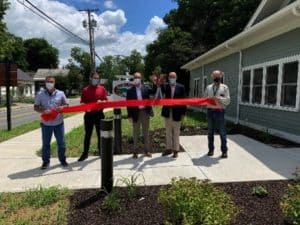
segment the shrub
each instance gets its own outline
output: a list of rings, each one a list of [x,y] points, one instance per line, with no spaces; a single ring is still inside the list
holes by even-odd
[[[192,225],[196,224],[209,225],[225,225],[229,223],[237,213],[237,210],[232,201],[229,195],[220,189],[215,187],[210,183],[201,181],[194,179],[173,179],[170,186],[164,187],[160,190],[158,200],[162,205],[172,224],[177,224]],[[169,225],[169,222],[165,223]]]
[[[280,206],[285,217],[287,221],[291,224],[296,225],[300,225],[300,183],[299,168],[298,168],[295,173],[296,177],[296,183],[293,185],[289,185],[287,191],[284,195],[280,203]]]
[[[115,210],[119,210],[120,208],[120,200],[118,192],[114,191],[112,191],[112,192],[106,195],[102,204],[102,205],[104,208],[105,209],[114,211]]]
[[[141,176],[143,179],[145,184],[145,180],[142,174],[138,174],[134,173],[130,178],[126,177],[123,177],[119,179],[127,188],[129,200],[130,198],[131,200],[137,196],[137,179]]]
[[[252,194],[257,196],[260,197],[264,197],[268,195],[268,192],[264,186],[259,185],[252,188]]]

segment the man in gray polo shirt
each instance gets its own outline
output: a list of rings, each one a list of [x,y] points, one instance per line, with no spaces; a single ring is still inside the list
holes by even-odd
[[[41,169],[45,169],[49,166],[50,162],[50,144],[53,132],[56,139],[58,147],[58,155],[61,165],[64,167],[68,166],[65,155],[65,146],[64,129],[63,116],[60,112],[55,119],[50,121],[41,121],[42,141],[42,158],[43,162],[41,168]],[[59,111],[64,107],[68,105],[66,97],[63,91],[55,89],[55,78],[52,76],[47,76],[46,78],[45,85],[46,89],[39,92],[36,96],[34,106],[34,111],[41,113],[50,113],[53,108]]]

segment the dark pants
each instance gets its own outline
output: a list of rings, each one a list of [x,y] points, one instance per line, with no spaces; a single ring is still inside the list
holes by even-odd
[[[84,154],[88,154],[90,145],[90,142],[94,126],[95,126],[96,131],[97,135],[97,147],[100,155],[101,155],[100,138],[100,122],[104,117],[104,115],[102,111],[98,111],[100,112],[89,112],[85,113],[84,118],[85,135],[84,138]]]
[[[57,142],[58,152],[58,157],[60,161],[60,162],[64,162],[66,159],[65,155],[65,151],[66,147],[65,148],[64,128],[64,123],[54,126],[48,126],[41,123],[42,139],[42,159],[44,163],[49,163],[50,161],[50,144],[53,132]]]
[[[208,128],[208,147],[210,151],[213,151],[214,149],[214,132],[218,129],[220,135],[221,141],[221,151],[223,152],[227,152],[227,145],[226,134],[225,121],[224,114],[225,116],[225,111],[223,110],[217,110],[209,109],[207,110]]]

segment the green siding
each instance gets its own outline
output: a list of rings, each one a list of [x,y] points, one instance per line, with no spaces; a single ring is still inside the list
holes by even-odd
[[[269,40],[244,50],[243,51],[243,67],[245,67],[270,61],[275,60],[289,56],[300,54],[300,28]]]
[[[262,108],[258,107],[241,105],[240,108],[240,119],[246,122],[253,123],[269,128],[275,129],[286,132],[291,133],[295,135],[300,135],[300,113],[298,112],[294,112],[279,110]]]
[[[194,79],[199,78],[200,78],[199,89],[199,93],[201,97],[202,80],[202,67],[201,67],[199,68],[198,68],[190,72],[190,91],[189,96],[193,97],[197,97],[195,96],[194,95]]]
[[[300,29],[297,29],[277,37],[264,42],[260,44],[245,50],[243,50],[243,67],[245,67],[287,57],[300,54],[300,44],[299,40],[300,34]],[[240,119],[248,122],[257,124],[263,126],[267,128],[271,128],[290,133],[297,135],[300,135],[300,112],[293,112],[274,109],[260,108],[260,107],[240,105]]]
[[[225,79],[224,84],[228,85],[230,93],[231,101],[230,105],[227,108],[227,116],[228,116],[236,118],[237,98],[238,88],[239,66],[239,53],[235,53],[222,59],[204,66],[204,74],[207,76],[209,85],[212,81],[211,76],[212,71],[216,70],[220,70],[224,72],[225,74]]]

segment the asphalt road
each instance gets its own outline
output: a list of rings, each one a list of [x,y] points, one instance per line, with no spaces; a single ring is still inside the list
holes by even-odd
[[[39,120],[40,116],[40,114],[34,111],[33,108],[33,104],[16,104],[18,105],[11,108],[12,128],[24,124],[37,120]],[[0,111],[0,130],[6,130],[7,128],[7,115],[6,108],[1,108]],[[74,105],[79,104],[80,99],[69,99],[69,101],[70,105]]]

